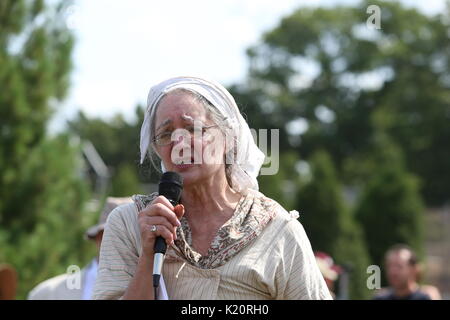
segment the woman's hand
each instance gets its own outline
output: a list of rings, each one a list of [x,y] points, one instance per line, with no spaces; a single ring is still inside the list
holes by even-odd
[[[138,222],[140,231],[142,247],[142,253],[139,258],[136,271],[124,294],[123,299],[130,299],[134,300],[141,299],[155,299],[151,279],[153,271],[154,249],[155,241],[157,236],[162,236],[165,240],[167,244],[171,244],[176,238],[176,229],[180,224],[179,219],[184,215],[184,206],[180,204],[174,207],[164,196],[158,196],[146,208],[139,212],[138,217]],[[156,226],[156,231],[151,231],[152,226]]]
[[[142,246],[142,254],[151,257],[154,253],[154,248],[156,237],[160,236],[164,238],[167,244],[171,245],[176,238],[176,228],[180,226],[179,219],[184,215],[184,206],[180,204],[173,206],[165,196],[158,196],[145,209],[139,212],[138,217],[138,221],[140,230]],[[153,226],[156,226],[156,231],[151,231]]]

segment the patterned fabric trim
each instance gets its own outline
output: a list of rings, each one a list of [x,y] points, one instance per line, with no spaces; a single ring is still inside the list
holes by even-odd
[[[213,269],[219,267],[224,264],[246,247],[259,235],[273,218],[275,216],[277,203],[258,192],[249,192],[239,200],[233,215],[218,231],[209,248],[207,255],[203,256],[192,248],[192,234],[187,220],[184,216],[180,219],[181,227],[177,229],[177,239],[172,247],[174,250],[175,256],[169,249],[166,255],[166,259],[174,259],[178,256],[192,265],[204,269]],[[132,198],[140,212],[157,197],[157,192],[150,195],[134,195]]]

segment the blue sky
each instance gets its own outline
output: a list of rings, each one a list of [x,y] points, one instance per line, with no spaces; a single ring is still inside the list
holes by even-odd
[[[215,80],[225,85],[242,81],[246,75],[247,69],[246,48],[258,42],[263,32],[276,26],[280,19],[301,6],[324,6],[359,2],[354,0],[232,0],[222,1],[200,0],[185,1],[179,0],[164,1],[144,0],[75,0],[66,13],[67,24],[74,32],[77,42],[73,53],[74,65],[69,96],[50,122],[50,131],[60,131],[64,126],[65,120],[72,118],[81,108],[88,116],[108,118],[120,112],[131,121],[137,103],[145,104],[148,90],[152,85],[166,78],[177,75],[196,75]],[[430,15],[445,9],[445,0],[403,0],[406,5],[417,7]]]

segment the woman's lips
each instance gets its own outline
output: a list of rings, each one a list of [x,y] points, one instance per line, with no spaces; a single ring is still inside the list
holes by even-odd
[[[178,169],[186,169],[191,167],[195,165],[194,163],[194,159],[189,160],[185,161],[180,162],[182,163],[176,164],[175,163],[175,167]]]
[[[174,166],[178,169],[186,169],[194,166],[194,164],[179,164]]]

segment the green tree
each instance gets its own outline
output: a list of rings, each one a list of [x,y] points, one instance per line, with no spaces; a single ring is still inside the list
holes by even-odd
[[[81,179],[78,148],[72,145],[68,136],[48,138],[46,132],[48,119],[67,91],[71,66],[71,53],[74,42],[72,34],[66,28],[64,18],[65,4],[46,5],[42,0],[5,0],[0,2],[0,84],[2,91],[0,98],[0,226],[0,259],[9,262],[17,269],[19,276],[19,298],[24,298],[29,290],[40,281],[65,271],[69,264],[81,264],[85,262],[83,249],[86,245],[82,237],[87,218],[84,204],[89,192]]]
[[[24,177],[24,163],[29,160],[30,151],[44,139],[46,125],[52,111],[50,105],[52,100],[58,101],[64,97],[68,83],[68,75],[71,68],[70,54],[73,46],[73,38],[63,25],[61,18],[62,7],[58,7],[50,18],[51,11],[46,9],[43,1],[22,1],[5,0],[0,3],[0,83],[2,90],[0,97],[0,117],[1,121],[0,142],[0,221],[5,228],[9,227],[16,220],[25,219],[30,214],[26,208],[26,203],[17,203],[15,195]]]
[[[141,166],[139,162],[140,158],[139,142],[140,136],[140,130],[144,117],[144,108],[138,105],[135,110],[135,116],[133,120],[127,122],[122,115],[118,114],[114,115],[111,120],[107,120],[96,118],[88,118],[83,112],[79,112],[76,118],[68,122],[69,132],[77,135],[83,140],[89,140],[94,146],[107,166],[111,168],[114,174],[121,172],[121,167],[126,166],[131,166],[127,174],[129,179],[139,179],[142,183],[151,182],[157,182],[159,179],[159,174],[152,167],[150,162],[147,158]],[[131,177],[133,173],[135,177]]]
[[[448,35],[450,8],[434,16],[424,15],[415,9],[407,8],[395,1],[378,1],[361,1],[358,5],[327,8],[302,7],[281,20],[278,26],[264,34],[261,42],[248,50],[250,70],[247,80],[237,91],[245,100],[247,109],[251,111],[250,121],[270,128],[277,127],[282,129],[283,151],[296,150],[303,157],[308,157],[318,148],[324,148],[330,153],[341,177],[346,184],[367,180],[367,170],[356,172],[343,170],[350,158],[360,157],[368,151],[367,146],[377,130],[383,128],[404,151],[407,168],[423,180],[423,194],[428,204],[440,204],[448,200],[448,190],[450,186],[450,166],[446,165],[450,152],[446,142],[450,139],[450,113],[447,108],[450,103],[449,59],[450,43]],[[366,12],[368,5],[378,5],[381,9],[381,30],[367,29],[366,22],[369,16]],[[285,130],[285,126],[304,119],[308,124],[308,130],[300,136]]]
[[[130,196],[134,194],[139,194],[143,192],[141,189],[139,180],[136,174],[136,170],[135,166],[129,165],[120,165],[117,169],[113,176],[112,182],[111,193],[110,191],[111,196],[121,197],[125,197]]]
[[[383,151],[378,153],[373,157],[372,172],[372,177],[363,190],[359,203],[356,209],[356,217],[363,227],[366,241],[372,263],[382,266],[384,254],[390,246],[400,243],[409,244],[421,257],[423,254],[424,216],[424,207],[419,191],[419,182],[417,178],[406,171],[401,150],[384,135],[379,135],[375,143],[383,144]]]
[[[297,206],[301,212],[299,220],[304,226],[314,251],[321,251],[330,254],[338,264],[346,265],[351,267],[350,297],[354,299],[361,299],[369,297],[365,282],[368,263],[367,251],[364,242],[363,236],[360,228],[353,218],[344,201],[342,191],[329,155],[324,151],[317,151],[309,161],[311,168],[310,180],[300,189],[297,197],[298,202]]]
[[[259,188],[262,193],[268,197],[274,199],[286,209],[295,209],[296,202],[295,199],[299,184],[300,178],[299,174],[296,172],[295,167],[298,161],[298,154],[292,152],[290,153],[281,153],[278,160],[279,164],[278,172],[272,175],[259,175],[258,178]]]
[[[19,181],[13,200],[17,204],[12,213],[22,209],[27,212],[21,218],[12,220],[8,228],[1,228],[0,244],[2,248],[0,255],[0,260],[9,262],[17,269],[19,276],[18,298],[25,298],[28,292],[40,282],[48,278],[67,271],[69,265],[77,265],[81,268],[95,253],[94,246],[83,238],[84,232],[93,222],[94,213],[88,211],[85,205],[89,192],[86,185],[80,176],[83,164],[81,160],[79,148],[71,145],[70,140],[66,135],[50,139],[46,139],[29,152],[27,160],[22,166],[24,180]]]

